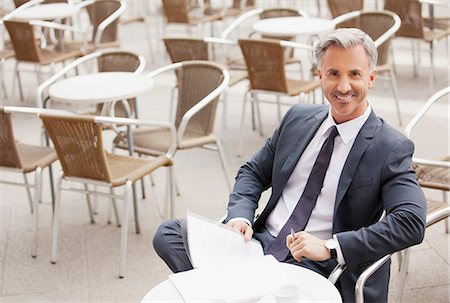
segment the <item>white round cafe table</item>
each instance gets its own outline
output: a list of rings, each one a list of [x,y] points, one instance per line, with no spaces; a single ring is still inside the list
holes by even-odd
[[[78,13],[79,9],[78,5],[67,3],[50,3],[46,4],[43,4],[32,6],[14,15],[14,19],[19,20],[25,21],[34,20],[50,20],[61,19],[65,18],[70,17]]]
[[[253,29],[263,35],[278,37],[286,36],[309,35],[317,35],[325,33],[334,29],[335,26],[332,20],[320,18],[294,16],[292,17],[288,17],[270,18],[257,21],[253,25]]]
[[[311,301],[316,302],[341,303],[342,299],[340,294],[336,287],[329,281],[318,273],[299,266],[285,263],[281,263],[279,264],[283,269],[284,274],[289,277],[293,284],[298,284],[305,296]],[[168,278],[154,287],[141,299],[141,303],[183,303],[184,301],[182,297],[176,288]],[[260,299],[258,302],[263,303],[275,302],[275,298],[269,293]]]
[[[153,80],[145,75],[128,72],[101,72],[76,76],[59,81],[50,86],[49,90],[49,94],[52,100],[59,102],[74,103],[81,105],[90,105],[98,103],[110,102],[132,98],[145,94],[152,88]]]

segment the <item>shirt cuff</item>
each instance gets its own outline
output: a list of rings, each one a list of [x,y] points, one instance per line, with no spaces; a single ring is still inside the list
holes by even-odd
[[[252,226],[251,222],[247,219],[243,217],[236,217],[234,218],[233,218],[227,221],[226,224],[235,222],[236,221],[243,221],[251,227],[252,227]]]
[[[338,239],[336,235],[333,235],[334,240],[337,242],[336,253],[337,251],[337,260],[340,265],[344,265],[346,264],[340,245]]]

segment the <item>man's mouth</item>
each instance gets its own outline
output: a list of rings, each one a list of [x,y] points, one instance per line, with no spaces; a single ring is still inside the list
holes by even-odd
[[[346,102],[350,102],[354,96],[354,94],[340,95],[336,94],[334,95],[335,97],[338,101],[346,103]]]

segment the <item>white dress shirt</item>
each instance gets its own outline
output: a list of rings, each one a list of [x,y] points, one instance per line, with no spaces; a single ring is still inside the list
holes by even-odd
[[[336,125],[339,135],[335,139],[334,149],[324,181],[323,187],[304,231],[324,240],[332,238],[332,230],[335,201],[339,179],[345,163],[358,133],[370,115],[371,109],[370,104],[364,114],[355,119],[340,124],[336,124],[331,115],[331,108],[327,117],[321,125],[301,156],[286,185],[277,204],[268,217],[265,225],[270,234],[276,237],[291,215],[300,197],[303,192],[308,178],[322,145],[328,136],[332,126]],[[337,251],[338,257],[339,264],[345,264],[339,245]]]

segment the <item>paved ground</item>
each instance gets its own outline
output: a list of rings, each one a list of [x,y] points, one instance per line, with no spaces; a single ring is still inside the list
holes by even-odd
[[[125,279],[117,279],[118,270],[120,231],[116,226],[107,224],[108,200],[98,198],[96,224],[89,224],[86,203],[81,195],[63,192],[60,235],[59,262],[55,265],[50,265],[51,225],[51,207],[47,178],[44,183],[44,201],[39,207],[39,240],[38,259],[30,258],[31,230],[31,217],[25,190],[0,184],[0,302],[137,302],[153,287],[165,279],[170,272],[153,250],[151,241],[156,228],[163,220],[161,212],[164,199],[165,171],[155,173],[155,187],[146,186],[147,197],[139,202],[142,231],[139,235],[133,233],[134,219],[131,218],[128,245],[127,270]],[[187,210],[212,218],[220,218],[225,212],[228,192],[217,154],[207,150],[181,151],[175,158],[177,178],[181,194],[175,201],[175,217],[185,216]],[[427,230],[425,241],[412,249],[410,267],[406,283],[404,302],[449,302],[449,235],[445,233],[444,226],[441,222]],[[398,124],[389,84],[379,80],[371,92],[370,101],[375,111],[396,128],[403,130],[405,125],[429,97],[428,82],[428,56],[423,54],[418,79],[412,76],[412,61],[409,41],[397,39],[394,43],[394,49],[401,108],[404,125]],[[234,175],[241,164],[257,150],[265,139],[251,130],[249,116],[243,130],[245,144],[242,158],[236,157],[242,99],[247,84],[243,83],[229,90],[227,101],[229,105],[226,129],[216,128],[221,132],[230,171]],[[449,104],[444,102],[431,115],[414,135],[417,156],[432,157],[449,153]],[[158,42],[155,21],[150,19],[153,46],[153,61],[150,57],[142,24],[129,25],[121,30],[121,39],[126,48],[144,54],[148,60],[147,71],[168,63],[168,58],[163,53],[162,43]],[[151,92],[139,99],[141,118],[164,120],[167,114],[172,77],[161,77]],[[17,115],[15,122],[18,139],[28,142],[39,143],[40,130],[38,121]],[[17,90],[7,100],[1,100],[0,104],[34,106],[37,83],[34,75],[28,72],[24,77],[27,98],[23,101],[19,100]],[[437,45],[436,90],[449,84],[449,64],[444,43]],[[265,136],[269,136],[276,126],[277,122],[273,106],[267,105],[262,108]],[[397,302],[398,271],[396,258],[394,258],[389,297],[391,302]],[[5,74],[10,94],[11,90],[13,64],[7,62]],[[2,172],[1,179],[20,180],[18,176]],[[440,198],[439,193],[426,191],[427,196]],[[309,9],[315,14],[315,2],[309,1]],[[183,33],[179,30],[168,28],[168,33]],[[307,63],[308,57],[299,54]],[[219,107],[219,119],[223,110]]]

